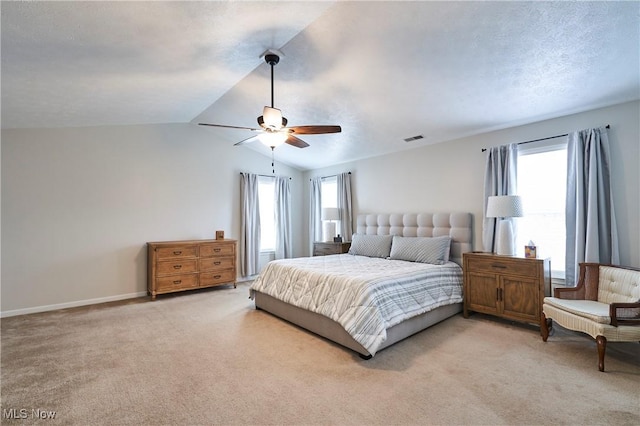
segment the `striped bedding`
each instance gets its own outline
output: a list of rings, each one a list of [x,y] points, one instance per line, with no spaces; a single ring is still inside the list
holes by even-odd
[[[386,329],[410,318],[444,305],[462,302],[462,268],[454,262],[437,265],[344,254],[278,260],[268,263],[250,289],[251,299],[256,291],[266,294],[290,304],[328,317],[342,325],[350,335],[373,355],[386,339]]]

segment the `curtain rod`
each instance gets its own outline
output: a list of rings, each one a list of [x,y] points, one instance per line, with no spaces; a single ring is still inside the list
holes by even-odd
[[[517,145],[525,144],[535,142],[553,139],[556,138],[568,136],[568,133],[564,133],[566,134],[562,134],[543,138],[526,141],[520,142],[517,143]],[[485,152],[488,148],[482,148],[481,152]],[[610,125],[608,125],[604,126],[608,129],[610,128]]]
[[[262,177],[267,177],[274,178],[277,176],[273,175],[269,175],[257,174],[257,176]],[[240,172],[241,175],[245,174],[244,172]],[[290,180],[292,180],[292,177],[289,177]]]
[[[331,177],[337,176],[337,174],[335,175],[331,175],[320,177],[321,180],[324,179]],[[348,174],[350,175],[351,173],[349,170]],[[314,179],[310,178],[309,181],[310,179],[310,181]]]

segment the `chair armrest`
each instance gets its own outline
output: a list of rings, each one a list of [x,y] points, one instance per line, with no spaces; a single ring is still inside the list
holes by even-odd
[[[584,289],[581,285],[580,287],[556,287],[554,290],[554,297],[562,299],[571,299],[575,300],[580,299],[584,299]]]
[[[633,303],[614,303],[610,304],[610,308],[611,326],[617,326],[620,324],[629,325],[640,325],[640,302]]]

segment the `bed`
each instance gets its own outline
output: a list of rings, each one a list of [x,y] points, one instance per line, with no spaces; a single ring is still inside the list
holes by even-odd
[[[423,213],[419,214],[373,214],[359,215],[349,254],[276,260],[268,263],[250,287],[250,296],[255,302],[256,309],[261,309],[357,352],[363,359],[369,359],[379,351],[462,311],[462,254],[472,249],[472,218],[470,213]]]

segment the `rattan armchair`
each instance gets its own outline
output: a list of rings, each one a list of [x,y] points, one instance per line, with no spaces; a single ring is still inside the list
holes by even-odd
[[[579,280],[576,287],[554,289],[554,297],[545,297],[543,305],[543,313],[541,317],[541,333],[543,341],[547,341],[553,320],[564,328],[589,334],[596,340],[599,370],[604,372],[604,360],[607,342],[640,342],[640,269],[636,268],[590,263],[581,263],[580,268]]]

